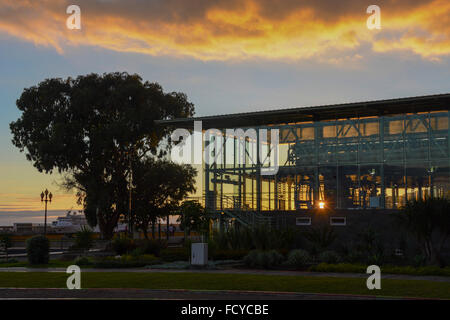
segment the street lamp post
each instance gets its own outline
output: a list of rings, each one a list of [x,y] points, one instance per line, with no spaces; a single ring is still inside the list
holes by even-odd
[[[126,153],[128,160],[129,169],[128,170],[128,190],[129,194],[128,195],[129,201],[128,206],[129,204],[128,211],[128,232],[130,237],[133,238],[134,224],[132,214],[132,188],[133,184],[132,167],[132,156],[134,155],[135,151],[135,146],[131,146],[131,147]]]
[[[52,193],[50,192],[46,189],[45,191],[41,192],[41,202],[45,202],[45,215],[44,232],[44,236],[46,235],[47,221],[47,203],[52,201],[52,197],[53,197]]]

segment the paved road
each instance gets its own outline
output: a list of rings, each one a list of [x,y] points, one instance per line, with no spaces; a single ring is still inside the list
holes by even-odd
[[[160,290],[138,289],[83,289],[79,290],[57,289],[10,289],[0,288],[0,300],[11,299],[59,299],[156,299],[162,299],[167,300],[171,299],[192,300],[378,300],[387,298],[368,296],[346,295],[320,294],[296,293],[270,292],[240,291],[202,291],[180,290]]]
[[[82,272],[113,272],[152,273],[204,273],[227,274],[243,274],[266,275],[296,276],[319,277],[330,277],[353,278],[367,278],[368,274],[358,273],[342,273],[320,272],[283,271],[275,270],[256,270],[234,269],[203,270],[201,269],[160,269],[138,268],[116,269],[104,269],[82,268]],[[389,279],[412,280],[421,280],[443,282],[450,282],[450,277],[438,276],[419,276],[395,274],[384,274],[382,271],[382,279]],[[66,268],[32,268],[17,267],[13,268],[0,268],[0,272],[65,272]]]

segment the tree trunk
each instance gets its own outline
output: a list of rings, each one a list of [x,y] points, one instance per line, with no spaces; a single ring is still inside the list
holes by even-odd
[[[432,265],[436,265],[438,264],[438,260],[436,252],[433,246],[432,240],[430,239],[426,239],[425,242],[425,252],[428,264]]]
[[[151,223],[152,233],[152,239],[155,240],[155,222],[153,219]]]
[[[114,229],[117,225],[119,217],[119,213],[115,213],[108,219],[107,220],[100,214],[99,213],[97,219],[100,231],[102,235],[102,238],[106,240],[110,240],[113,238],[114,234]]]
[[[144,235],[145,239],[148,240],[149,240],[148,235],[147,228],[142,228]]]
[[[169,225],[170,227],[169,222],[169,215],[167,215],[167,219],[166,230],[166,238],[168,242],[169,240]]]

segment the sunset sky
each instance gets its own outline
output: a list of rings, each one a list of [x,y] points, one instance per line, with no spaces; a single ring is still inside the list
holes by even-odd
[[[11,142],[9,123],[20,117],[15,102],[24,88],[32,86],[47,78],[76,76],[81,74],[120,71],[139,74],[146,80],[159,82],[166,91],[184,91],[195,105],[197,115],[207,115],[412,96],[450,92],[450,0],[389,0],[385,1],[333,0],[131,0],[124,1],[109,0],[0,0],[0,225],[10,225],[14,222],[43,222],[39,193],[47,187],[55,194],[55,201],[50,206],[50,220],[71,208],[77,209],[74,196],[63,191],[57,186],[59,176],[39,174]],[[82,30],[66,29],[66,7],[76,3],[81,9]],[[369,30],[366,25],[368,6],[373,4],[381,7],[381,30]]]

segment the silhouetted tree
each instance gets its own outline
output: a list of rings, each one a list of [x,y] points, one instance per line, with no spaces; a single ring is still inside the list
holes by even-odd
[[[198,232],[203,235],[208,233],[209,229],[210,217],[208,213],[204,207],[197,201],[192,200],[188,200],[183,202],[180,208],[181,215],[179,216],[178,221],[182,227],[185,233],[185,235],[190,233],[190,231],[194,231]],[[186,235],[185,238],[186,241]]]
[[[130,75],[126,73],[110,73],[102,75],[92,74],[72,79],[48,79],[35,86],[25,89],[17,102],[17,106],[22,113],[21,117],[10,125],[13,136],[13,144],[22,151],[26,151],[26,157],[40,172],[51,173],[54,169],[65,175],[64,187],[78,190],[79,201],[84,205],[84,212],[91,226],[98,224],[104,238],[110,239],[120,216],[128,211],[128,193],[129,163],[150,153],[160,158],[167,149],[159,147],[160,141],[168,135],[170,128],[155,125],[155,120],[193,116],[194,108],[183,93],[164,93],[160,85],[156,83],[145,82],[137,75]]]
[[[12,245],[12,240],[11,235],[7,234],[1,234],[0,237],[0,248],[5,252],[6,260],[7,262],[8,260],[8,250]]]
[[[399,222],[403,225],[414,235],[421,246],[428,263],[441,265],[445,264],[441,256],[441,252],[446,242],[450,235],[450,200],[443,198],[428,198],[424,200],[421,199],[407,202],[405,206],[401,209],[397,215]]]
[[[151,223],[152,229],[152,237],[155,238],[155,225],[158,218],[165,218],[176,210],[179,206],[180,201],[184,199],[189,193],[195,192],[195,179],[197,172],[191,165],[179,165],[166,160],[159,160],[149,157],[133,163],[133,185],[134,189],[132,203],[134,224],[142,231],[148,240],[147,229]]]

